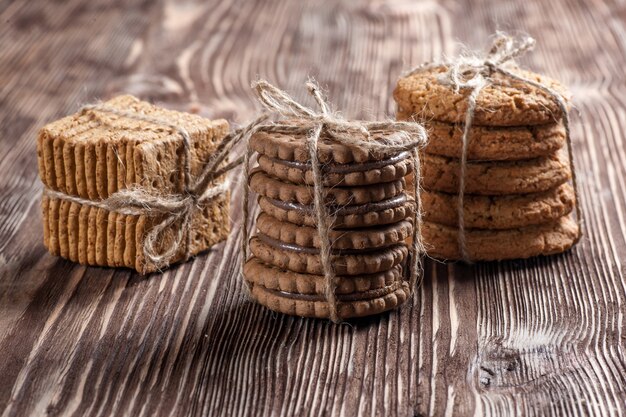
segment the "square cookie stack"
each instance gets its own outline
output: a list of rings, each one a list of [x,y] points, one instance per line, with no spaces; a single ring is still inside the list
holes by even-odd
[[[322,166],[327,208],[334,220],[330,233],[332,261],[336,279],[337,314],[342,319],[376,314],[396,307],[403,303],[411,292],[405,274],[409,250],[405,241],[411,236],[413,228],[414,201],[406,194],[404,177],[412,171],[412,159],[407,151],[384,160],[376,160],[366,151],[337,144],[325,139],[323,132],[319,142],[318,153]],[[257,193],[261,212],[257,220],[257,232],[250,240],[251,257],[244,266],[244,276],[250,287],[252,295],[259,303],[273,310],[287,314],[309,317],[330,318],[329,306],[325,294],[325,282],[319,253],[320,243],[314,207],[313,178],[305,137],[263,132],[252,135],[250,147],[258,153],[258,166],[252,170],[249,180],[251,189]]]
[[[198,175],[229,130],[228,122],[221,120],[211,121],[198,116],[159,108],[130,96],[121,96],[104,103],[103,107],[162,120],[163,124],[118,115],[97,108],[82,111],[49,124],[40,130],[37,142],[39,170],[41,179],[47,189],[92,201],[102,201],[121,189],[138,186],[164,194],[180,194],[184,189],[184,152],[182,136],[169,125],[183,128],[188,132],[191,142],[191,175]],[[144,273],[154,271],[157,267],[144,256],[143,243],[147,232],[163,219],[158,215],[128,215],[51,196],[44,193],[42,205],[45,246],[51,253],[82,264],[132,268]],[[229,194],[224,194],[206,203],[192,215],[190,230],[182,232],[192,233],[189,253],[196,254],[227,237],[229,230]],[[171,247],[181,223],[177,222],[167,228],[157,243],[159,251]],[[181,247],[170,262],[176,262],[183,258],[185,249]]]
[[[467,255],[470,260],[501,260],[559,253],[568,249],[578,240],[580,231],[577,224],[570,214],[575,206],[575,191],[569,183],[571,174],[566,146],[566,135],[559,106],[551,96],[540,89],[496,73],[493,82],[482,89],[477,100],[466,153],[465,180],[463,211]],[[423,123],[429,132],[429,143],[422,154],[424,223],[423,238],[429,255],[436,258],[454,260],[460,259],[458,194],[460,185],[463,126],[468,108],[468,90],[455,91],[451,86],[440,82],[440,76],[448,69],[435,66],[400,79],[394,92],[399,120],[417,120]],[[564,94],[564,89],[559,83],[540,75],[517,69],[516,73]]]

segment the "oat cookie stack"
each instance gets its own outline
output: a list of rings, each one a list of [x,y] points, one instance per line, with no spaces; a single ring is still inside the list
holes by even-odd
[[[463,211],[467,257],[472,260],[500,260],[558,253],[567,250],[578,240],[580,231],[571,214],[575,204],[575,192],[570,184],[571,174],[566,146],[566,136],[560,108],[553,98],[543,90],[495,72],[490,83],[478,95],[467,146]],[[459,228],[458,196],[460,185],[463,126],[468,108],[469,90],[458,90],[439,81],[446,70],[444,66],[423,70],[400,79],[394,92],[398,108],[397,119],[402,120],[416,120],[422,122],[429,132],[429,143],[422,154],[424,219],[423,236],[429,255],[442,259],[454,260],[463,258],[459,242]],[[549,87],[567,97],[565,90],[558,82],[531,72],[515,69],[515,73]]]
[[[403,303],[411,292],[405,276],[406,262],[409,251],[405,240],[410,237],[413,229],[414,202],[405,192],[405,176],[413,171],[412,159],[407,151],[384,160],[378,160],[366,151],[326,140],[323,132],[319,142],[318,155],[322,165],[327,207],[334,220],[330,234],[332,263],[336,277],[337,315],[343,319],[374,314],[394,308]],[[329,307],[325,293],[325,281],[320,258],[320,243],[314,207],[313,181],[309,155],[304,136],[260,132],[251,137],[250,147],[258,153],[258,167],[253,169],[249,181],[251,189],[257,193],[261,212],[257,220],[257,231],[250,240],[251,257],[244,267],[244,276],[250,286],[252,295],[259,303],[273,310],[288,314],[329,319]]]
[[[184,179],[183,165],[184,151],[181,135],[172,126],[183,128],[188,132],[191,143],[191,175],[198,175],[229,130],[228,122],[221,120],[211,121],[198,116],[159,108],[130,96],[121,96],[104,103],[104,107],[162,120],[161,124],[96,109],[85,110],[52,123],[40,130],[37,143],[40,178],[47,189],[67,195],[97,202],[106,199],[118,191],[136,186],[162,194],[179,194],[183,191]],[[50,196],[44,193],[42,204],[45,246],[51,253],[82,264],[132,268],[145,273],[156,270],[156,266],[144,257],[143,244],[147,232],[162,220],[161,214],[130,215]],[[225,193],[205,203],[192,216],[190,230],[182,232],[191,234],[189,253],[195,255],[228,236],[229,228],[229,194]],[[177,221],[167,227],[157,243],[157,252],[166,251],[172,244],[181,225]],[[180,261],[185,253],[182,246],[169,263]]]

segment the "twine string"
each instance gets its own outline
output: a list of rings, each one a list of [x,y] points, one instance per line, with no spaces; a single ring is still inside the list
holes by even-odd
[[[189,260],[191,252],[191,224],[194,213],[202,208],[202,204],[229,191],[229,183],[213,184],[215,179],[242,163],[241,158],[223,166],[231,148],[246,138],[266,119],[265,115],[259,117],[243,128],[233,131],[224,138],[209,161],[205,165],[200,175],[192,179],[191,164],[191,137],[185,128],[164,119],[140,113],[118,109],[104,104],[93,104],[82,107],[81,112],[101,112],[169,128],[180,136],[183,148],[183,165],[184,185],[182,193],[165,194],[153,187],[145,187],[135,184],[114,193],[105,199],[95,201],[45,188],[44,194],[51,197],[83,205],[99,208],[126,215],[139,215],[162,216],[164,217],[146,233],[142,248],[145,257],[159,269],[168,265],[179,252],[182,245],[184,252],[184,260]],[[164,233],[177,223],[181,223],[175,229],[174,241],[163,250],[161,243]]]
[[[276,134],[284,134],[304,137],[311,162],[313,181],[315,219],[320,241],[320,257],[324,279],[324,295],[329,307],[329,318],[335,322],[340,322],[341,318],[339,314],[336,293],[336,274],[332,264],[333,261],[330,236],[333,220],[326,207],[326,190],[323,185],[323,171],[319,155],[319,143],[323,134],[325,140],[350,147],[360,148],[379,158],[389,157],[404,151],[411,151],[415,179],[414,184],[416,209],[413,218],[413,234],[410,281],[410,292],[414,291],[421,273],[421,255],[423,251],[420,229],[421,216],[420,181],[420,168],[418,150],[426,144],[427,136],[425,129],[419,124],[407,122],[391,121],[380,122],[346,121],[332,112],[329,104],[324,98],[318,85],[313,80],[306,83],[307,90],[314,99],[320,110],[316,111],[297,102],[286,93],[264,80],[259,80],[252,85],[260,102],[266,110],[279,116],[279,121],[260,127],[258,131]],[[248,255],[248,230],[247,225],[249,213],[249,185],[246,180],[244,187],[243,209],[242,270]],[[250,170],[249,166],[251,151],[248,143],[244,159],[244,178],[249,178]]]
[[[543,84],[514,73],[505,68],[507,64],[534,48],[536,41],[530,36],[514,37],[502,32],[497,32],[491,47],[485,56],[478,56],[474,55],[462,56],[452,61],[434,62],[421,65],[404,74],[408,76],[438,67],[445,67],[446,71],[438,76],[438,81],[443,85],[451,86],[456,93],[462,90],[470,90],[467,100],[468,104],[463,128],[459,183],[459,190],[457,198],[458,238],[459,251],[463,260],[467,262],[471,261],[467,246],[464,213],[464,202],[467,166],[467,156],[471,129],[475,114],[478,96],[485,87],[499,82],[493,79],[493,73],[498,73],[506,77],[537,88],[549,95],[557,104],[562,116],[562,120],[565,131],[569,162],[576,199],[575,204],[576,220],[580,230],[583,220],[574,165],[569,120],[569,111],[564,97],[557,91]]]

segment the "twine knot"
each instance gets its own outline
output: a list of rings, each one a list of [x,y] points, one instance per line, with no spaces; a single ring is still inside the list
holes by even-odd
[[[325,140],[338,144],[362,149],[369,152],[377,158],[385,158],[407,150],[411,152],[413,163],[415,180],[414,185],[416,208],[413,220],[414,225],[411,255],[412,259],[410,271],[410,288],[411,294],[418,284],[418,278],[421,274],[421,261],[420,257],[423,252],[420,229],[421,217],[421,206],[419,192],[419,182],[420,174],[418,149],[426,145],[427,137],[425,129],[417,123],[396,121],[371,122],[361,121],[347,121],[332,111],[329,104],[324,98],[318,85],[312,80],[306,83],[307,92],[315,99],[319,112],[297,102],[286,93],[264,80],[259,80],[252,85],[258,99],[266,110],[277,115],[280,119],[273,123],[260,127],[258,131],[291,135],[295,137],[304,137],[310,158],[313,177],[314,205],[317,227],[320,239],[320,257],[325,283],[324,294],[329,307],[329,315],[332,321],[337,322],[341,320],[337,310],[337,299],[335,293],[337,279],[332,264],[330,232],[333,220],[325,204],[326,191],[323,185],[322,165],[318,155],[318,145],[323,133]],[[242,263],[247,261],[248,236],[247,231],[249,186],[246,180],[243,202],[243,217]],[[244,157],[244,177],[249,178],[249,161],[251,152],[249,145]],[[296,118],[297,122],[285,119]]]

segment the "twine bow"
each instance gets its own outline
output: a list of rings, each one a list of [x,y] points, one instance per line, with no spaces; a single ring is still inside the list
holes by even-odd
[[[556,101],[562,116],[563,124],[566,134],[566,140],[573,185],[576,197],[575,208],[577,224],[581,229],[582,217],[578,195],[578,190],[574,165],[569,120],[569,112],[566,101],[559,92],[541,83],[521,76],[506,69],[506,64],[512,63],[514,59],[533,49],[536,43],[535,39],[526,35],[515,38],[503,32],[497,32],[491,47],[485,56],[462,56],[452,61],[429,63],[417,67],[406,74],[408,76],[437,67],[443,66],[448,69],[437,78],[442,85],[450,85],[456,93],[462,90],[470,90],[462,137],[461,168],[459,179],[459,189],[457,205],[458,227],[458,240],[460,252],[463,260],[467,262],[471,261],[467,247],[464,216],[464,200],[469,136],[475,113],[477,99],[482,89],[489,85],[498,84],[498,80],[493,78],[494,73],[498,73],[510,79],[530,85],[543,91]]]
[[[337,299],[335,293],[337,279],[332,265],[331,244],[329,235],[333,220],[324,203],[326,193],[323,184],[323,172],[318,153],[318,145],[323,132],[324,139],[337,144],[364,149],[377,158],[389,157],[404,151],[411,151],[415,179],[414,185],[416,208],[413,220],[413,238],[411,251],[410,286],[411,293],[418,283],[418,278],[421,274],[421,261],[420,256],[423,252],[420,229],[421,215],[421,205],[419,193],[420,183],[420,170],[418,149],[426,144],[427,136],[425,130],[421,125],[409,122],[390,121],[380,122],[348,121],[341,118],[332,112],[328,103],[323,97],[319,87],[312,80],[306,83],[307,90],[317,103],[319,112],[298,103],[283,91],[261,79],[252,85],[258,99],[265,109],[284,119],[271,124],[260,127],[259,131],[292,135],[305,137],[307,149],[310,155],[313,180],[314,200],[314,208],[320,241],[320,257],[325,283],[325,297],[329,307],[330,318],[335,322],[341,321],[337,309]],[[243,216],[242,263],[247,261],[248,234],[247,227],[248,215],[249,186],[246,180],[243,201]],[[244,174],[247,179],[250,173],[249,160],[252,153],[249,147],[244,155]],[[284,118],[297,118],[298,122],[289,121]]]
[[[237,143],[251,135],[266,118],[266,116],[259,117],[248,125],[229,134],[224,138],[203,168],[201,174],[194,178],[191,172],[191,137],[184,127],[171,123],[167,120],[129,111],[120,110],[104,104],[85,105],[80,112],[96,111],[167,127],[180,136],[183,147],[183,160],[184,188],[180,194],[164,194],[157,189],[139,186],[135,184],[114,193],[104,200],[93,201],[46,188],[43,194],[59,199],[127,215],[140,215],[163,216],[162,220],[149,230],[145,237],[142,248],[145,257],[159,269],[169,265],[182,246],[184,250],[184,260],[190,259],[191,241],[191,223],[194,213],[202,209],[202,204],[227,192],[229,188],[229,183],[214,184],[214,180],[242,163],[243,157],[223,165],[230,151]],[[166,249],[159,249],[159,244],[165,232],[173,225],[177,223],[175,239]]]

